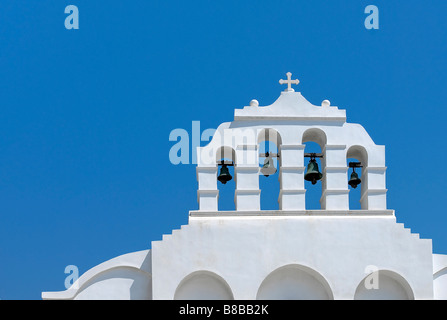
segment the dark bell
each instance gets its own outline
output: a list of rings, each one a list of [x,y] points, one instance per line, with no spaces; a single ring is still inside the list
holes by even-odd
[[[225,184],[232,179],[232,177],[229,172],[227,165],[223,164],[221,168],[221,170],[219,175],[217,179],[223,184]]]
[[[271,175],[275,174],[277,170],[274,165],[273,160],[271,157],[269,157],[265,159],[263,167],[261,168],[261,172],[264,176],[269,177],[267,176]]]
[[[308,181],[312,182],[313,185],[317,183],[318,180],[322,180],[321,179],[323,175],[319,171],[318,165],[315,159],[311,159],[307,167],[307,171],[304,178],[307,182]]]
[[[352,188],[356,188],[361,182],[361,179],[359,179],[358,175],[354,170],[351,175],[350,180],[349,179],[348,183]]]

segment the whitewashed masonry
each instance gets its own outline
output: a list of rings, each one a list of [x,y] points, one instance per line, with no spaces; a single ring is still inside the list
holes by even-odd
[[[396,220],[394,211],[387,208],[385,146],[376,145],[361,125],[346,122],[346,112],[332,105],[327,99],[319,105],[313,105],[291,87],[299,83],[288,72],[286,80],[281,80],[287,87],[273,104],[263,107],[255,100],[242,109],[235,110],[234,121],[221,124],[209,145],[197,149],[198,210],[189,212],[189,223],[158,241],[152,241],[151,249],[127,254],[107,261],[86,272],[70,289],[60,292],[43,292],[42,299],[388,299],[447,299],[447,255],[433,254],[431,239],[421,239]],[[260,146],[266,139],[278,146],[279,210],[268,211],[260,209]],[[322,151],[322,182],[321,210],[306,210],[304,177],[305,171],[304,144],[311,141],[318,143]],[[234,162],[235,196],[236,211],[218,211],[219,190],[217,183],[221,159]],[[348,158],[354,158],[361,162],[361,210],[349,210]]]

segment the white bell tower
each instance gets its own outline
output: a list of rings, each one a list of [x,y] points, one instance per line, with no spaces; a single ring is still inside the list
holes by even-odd
[[[235,195],[236,211],[259,211],[261,191],[259,187],[259,144],[266,140],[274,142],[278,148],[278,169],[280,185],[279,207],[280,211],[306,211],[304,178],[306,166],[304,148],[304,143],[311,141],[318,143],[322,151],[321,164],[322,182],[321,209],[329,211],[349,211],[348,158],[356,158],[362,164],[361,173],[361,209],[371,211],[386,210],[385,150],[384,146],[376,145],[361,125],[346,122],[346,113],[324,100],[319,106],[313,105],[290,86],[299,84],[299,80],[291,80],[291,73],[287,73],[287,80],[279,80],[280,84],[287,84],[287,87],[273,104],[260,107],[258,101],[252,100],[249,106],[235,110],[234,121],[221,124],[209,145],[198,149],[198,163],[197,170],[199,211],[210,212],[218,211],[218,200],[219,194],[217,184],[218,169],[221,158],[225,157],[234,163],[236,186]]]
[[[197,148],[198,210],[189,211],[188,224],[163,236],[161,241],[152,241],[150,249],[117,257],[90,269],[70,289],[60,292],[46,292],[41,295],[45,299],[226,299],[246,300],[293,299],[447,299],[447,255],[433,254],[431,239],[421,239],[402,224],[396,222],[394,211],[387,209],[385,146],[376,145],[363,127],[346,121],[346,113],[325,100],[319,105],[313,105],[291,87],[300,83],[287,72],[287,80],[279,80],[287,87],[273,104],[260,107],[257,100],[252,100],[248,106],[235,110],[234,121],[220,124],[208,146]],[[260,199],[264,195],[259,182],[263,174],[279,178],[279,210],[261,210]],[[226,183],[230,178],[235,180],[235,211],[219,210],[219,183]],[[306,179],[321,185],[320,210],[306,209]],[[360,174],[361,210],[349,209],[351,189],[360,181],[351,178],[352,170],[349,163],[356,159],[356,173]],[[305,145],[308,141],[319,145],[321,153],[305,153]],[[267,141],[277,145],[277,150],[260,150]],[[320,167],[309,165],[315,157],[319,159]],[[233,165],[233,177],[227,169]],[[261,164],[259,158],[267,159]]]

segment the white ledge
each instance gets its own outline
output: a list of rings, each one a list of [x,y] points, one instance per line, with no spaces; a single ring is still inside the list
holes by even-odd
[[[236,109],[234,112],[234,120],[248,120],[252,121],[261,120],[286,120],[315,121],[328,122],[326,121],[346,122],[346,114],[345,110],[339,110],[338,107],[333,106],[327,107],[316,106],[312,104],[302,96],[300,92],[295,92],[291,91],[287,92],[283,91],[278,99],[271,105],[262,107],[258,106],[247,106],[242,109]]]
[[[376,216],[394,216],[394,210],[343,210],[338,211],[334,210],[306,210],[294,211],[272,210],[265,210],[263,211],[190,211],[189,216],[192,217],[240,217],[244,216],[263,217],[271,217],[298,216],[296,217],[305,216],[328,217],[342,216],[349,217]]]
[[[280,166],[280,173],[284,171],[287,172],[295,171],[300,172],[304,172],[306,168],[307,167],[301,166]]]
[[[304,150],[306,146],[301,144],[281,144],[280,146],[280,150]]]

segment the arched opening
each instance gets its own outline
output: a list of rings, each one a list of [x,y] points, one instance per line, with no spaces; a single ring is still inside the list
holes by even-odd
[[[279,210],[279,202],[278,202],[280,187],[279,176],[279,172],[281,165],[281,160],[280,156],[278,157],[281,140],[280,134],[276,130],[270,128],[262,129],[258,136],[257,142],[258,146],[260,171],[259,176],[259,185],[261,192],[261,210]]]
[[[181,281],[176,290],[174,296],[174,300],[233,300],[234,298],[230,287],[224,279],[215,273],[207,271],[196,271],[186,277]]]
[[[320,129],[316,128],[312,128],[305,131],[302,138],[302,144],[305,145],[304,154],[321,154],[323,157],[316,157],[315,160],[318,167],[319,172],[323,174],[321,180],[314,184],[310,181],[305,180],[304,184],[306,191],[306,210],[317,210],[321,209],[321,204],[320,202],[323,192],[326,188],[324,173],[325,163],[325,155],[323,154],[327,141],[326,134]],[[311,160],[310,158],[306,157],[303,164],[307,167],[309,164]],[[307,173],[307,168],[306,169],[305,174]]]
[[[378,270],[364,278],[357,287],[354,298],[356,300],[414,300],[414,293],[407,281],[400,275],[392,271],[386,270]]]
[[[361,182],[357,187],[349,186],[348,184],[349,192],[349,209],[352,210],[367,209],[367,201],[362,201],[362,195],[364,195],[367,189],[367,176],[363,174],[368,165],[368,161],[367,152],[365,148],[361,146],[356,145],[349,148],[346,155],[347,159],[348,173],[347,177],[348,179],[347,184],[351,178],[355,179],[355,175],[352,175],[354,170]],[[355,166],[355,164],[361,164],[356,168],[349,167],[351,162],[351,166]]]
[[[326,279],[320,274],[314,270],[305,266],[293,264],[281,267],[275,270],[268,275],[261,284],[258,290],[256,299],[261,300],[333,300],[333,293]]]
[[[226,172],[231,176],[231,180],[223,182],[219,181],[217,183],[218,189],[219,191],[218,208],[219,211],[235,211],[235,198],[236,183],[237,177],[235,173],[234,167],[236,164],[236,157],[234,149],[227,146],[223,146],[217,149],[216,156],[216,162],[218,165],[218,171],[217,173],[218,177]],[[223,165],[224,163],[228,163],[228,165]]]

